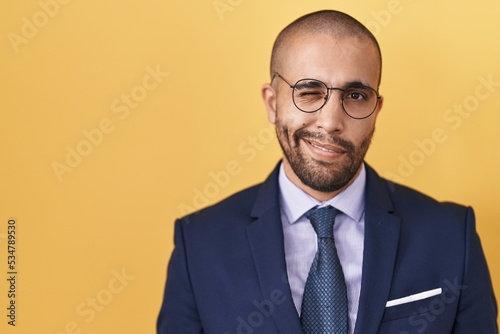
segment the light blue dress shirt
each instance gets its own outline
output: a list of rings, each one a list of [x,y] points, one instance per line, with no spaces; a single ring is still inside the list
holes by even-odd
[[[295,306],[300,315],[304,288],[317,248],[317,236],[310,222],[304,215],[310,209],[318,205],[321,207],[331,205],[340,211],[336,217],[334,227],[334,235],[337,251],[346,281],[348,299],[349,321],[349,334],[353,333],[358,311],[359,299],[361,287],[364,240],[365,189],[366,173],[364,164],[361,171],[352,184],[332,199],[321,203],[307,194],[288,179],[286,175],[282,164],[280,168],[279,177],[281,214],[284,236],[285,257],[288,277]]]

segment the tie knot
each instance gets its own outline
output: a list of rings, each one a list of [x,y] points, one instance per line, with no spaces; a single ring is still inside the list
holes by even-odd
[[[316,207],[308,211],[305,215],[310,221],[316,233],[319,238],[333,238],[333,228],[335,217],[337,213],[337,209],[331,206],[325,206],[327,207],[319,208]]]

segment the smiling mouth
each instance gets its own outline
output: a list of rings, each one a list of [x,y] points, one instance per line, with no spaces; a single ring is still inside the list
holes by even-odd
[[[345,152],[345,150],[335,147],[331,145],[326,144],[322,144],[304,139],[308,144],[314,148],[327,153],[338,154],[346,153]]]

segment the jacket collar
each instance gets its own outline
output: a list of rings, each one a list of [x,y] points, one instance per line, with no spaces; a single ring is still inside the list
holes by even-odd
[[[247,234],[257,274],[264,299],[273,302],[273,315],[275,322],[281,333],[302,333],[301,324],[293,302],[291,291],[288,282],[284,250],[284,243],[279,203],[279,189],[278,180],[279,164],[260,187],[251,215],[255,220],[247,226]]]
[[[379,177],[371,167],[367,166],[367,175],[365,207],[365,234],[361,290],[357,319],[354,334],[373,333],[378,331],[388,298],[392,280],[396,258],[400,232],[400,219],[394,213],[394,209],[391,199],[391,186],[387,181]]]
[[[365,235],[360,303],[355,330],[355,334],[377,332],[385,309],[385,304],[388,298],[395,264],[400,228],[400,219],[395,216],[390,194],[390,186],[384,179],[380,178],[370,166],[366,165],[367,174],[365,196]],[[274,305],[273,316],[277,326],[282,333],[301,333],[300,321],[293,302],[287,276],[284,252],[284,245],[279,203],[278,165],[259,189],[251,214],[255,221],[247,226],[247,233],[252,254],[262,293],[264,298],[272,301],[274,296],[281,296],[274,299],[281,303]]]

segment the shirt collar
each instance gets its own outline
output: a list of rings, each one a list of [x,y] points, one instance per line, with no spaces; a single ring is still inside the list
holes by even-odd
[[[280,167],[279,176],[280,198],[281,208],[290,223],[294,223],[313,207],[318,206],[322,207],[329,205],[333,206],[357,222],[360,222],[364,214],[366,173],[364,162],[359,174],[353,182],[345,189],[333,198],[324,202],[320,202],[309,195],[290,181],[286,175],[282,163]]]

